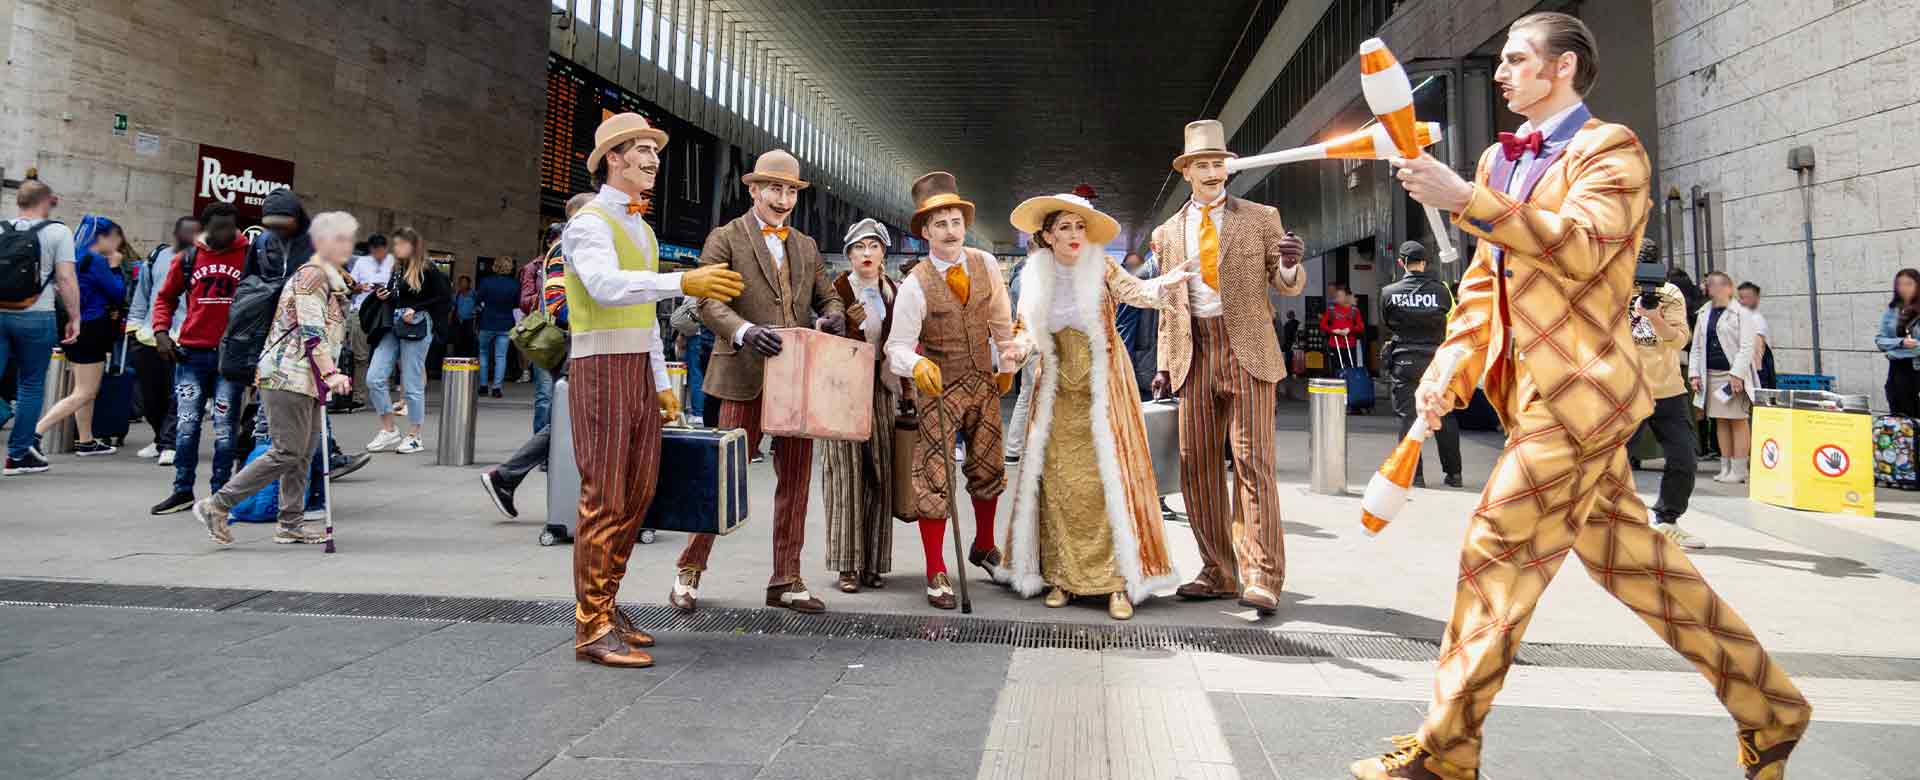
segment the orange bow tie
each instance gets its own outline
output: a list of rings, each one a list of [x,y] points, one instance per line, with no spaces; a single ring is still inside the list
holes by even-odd
[[[643,216],[650,212],[651,204],[651,200],[643,200],[639,201],[631,201],[626,205],[627,214],[630,216],[638,215]]]
[[[776,235],[782,242],[786,241],[789,235],[790,228],[785,226],[777,228],[765,227],[760,228],[763,235]]]

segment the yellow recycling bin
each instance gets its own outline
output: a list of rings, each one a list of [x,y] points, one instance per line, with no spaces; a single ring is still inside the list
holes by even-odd
[[[1761,391],[1760,404],[1755,407],[1750,465],[1750,496],[1756,500],[1787,508],[1874,517],[1875,491],[1871,431],[1872,415],[1865,413],[1864,398],[1814,391]]]

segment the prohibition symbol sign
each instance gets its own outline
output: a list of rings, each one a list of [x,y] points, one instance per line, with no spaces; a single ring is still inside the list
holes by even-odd
[[[1768,439],[1762,444],[1761,457],[1761,461],[1763,466],[1768,469],[1773,469],[1778,465],[1780,453],[1780,449],[1777,440],[1772,439]]]
[[[1851,466],[1850,458],[1844,449],[1836,445],[1828,444],[1817,448],[1813,455],[1813,463],[1821,475],[1831,478],[1837,478],[1845,474]]]

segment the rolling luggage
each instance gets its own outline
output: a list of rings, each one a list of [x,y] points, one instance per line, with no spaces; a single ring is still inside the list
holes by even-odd
[[[1375,402],[1375,396],[1373,378],[1364,364],[1359,345],[1356,344],[1346,349],[1334,349],[1339,365],[1339,377],[1346,381],[1347,389],[1347,405],[1350,412],[1367,412],[1373,409]]]
[[[864,442],[872,437],[874,348],[869,343],[804,328],[775,329],[783,344],[781,353],[764,361],[764,380],[761,401],[761,428],[765,435],[830,440]]]
[[[1873,430],[1876,485],[1905,490],[1920,490],[1920,472],[1916,471],[1915,453],[1916,422],[1911,418],[1894,415],[1885,415],[1875,419]]]
[[[917,443],[919,434],[917,420],[910,414],[897,418],[893,435],[893,509],[895,518],[903,522],[915,522],[919,520],[914,509],[916,501],[912,477],[914,448]]]
[[[668,427],[663,430],[656,492],[643,525],[645,529],[726,535],[743,525],[748,518],[747,453],[745,431]],[[555,382],[552,405],[547,498],[548,526],[563,526],[570,536],[576,528],[580,480],[571,433],[568,379]],[[542,544],[551,543],[543,533]]]
[[[1163,496],[1181,492],[1178,411],[1178,399],[1161,399],[1143,402],[1142,409],[1149,453],[1152,464],[1157,494]]]

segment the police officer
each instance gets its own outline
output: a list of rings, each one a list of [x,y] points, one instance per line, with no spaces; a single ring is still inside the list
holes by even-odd
[[[1384,346],[1383,362],[1387,365],[1392,387],[1393,410],[1400,420],[1400,431],[1404,435],[1416,417],[1414,391],[1445,336],[1447,321],[1454,299],[1447,285],[1430,274],[1424,245],[1408,240],[1399,247],[1399,263],[1406,272],[1406,277],[1382,289],[1384,323],[1394,336]],[[1443,428],[1432,433],[1439,450],[1447,487],[1463,487],[1458,425],[1453,414],[1443,417]],[[1423,463],[1416,472],[1415,485],[1425,487]]]

